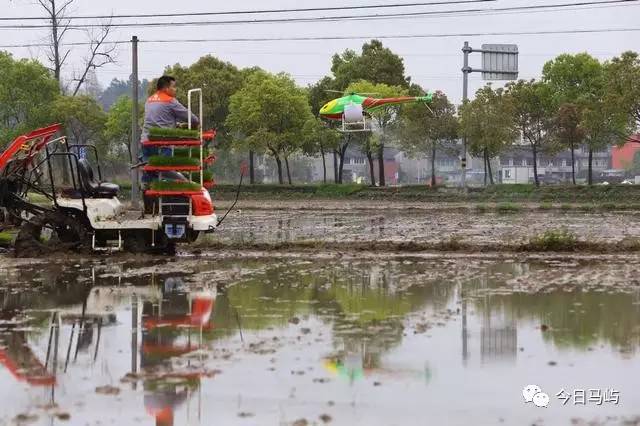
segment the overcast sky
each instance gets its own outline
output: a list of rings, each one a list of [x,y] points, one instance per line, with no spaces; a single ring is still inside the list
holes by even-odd
[[[157,28],[128,28],[114,30],[112,40],[129,40],[134,33],[142,40],[203,38],[321,36],[329,35],[356,36],[531,31],[615,28],[640,28],[640,4],[633,3],[616,7],[585,7],[573,10],[464,16],[446,16],[369,21],[224,25],[220,26]],[[462,58],[461,48],[465,39],[478,49],[482,43],[514,43],[519,45],[521,78],[539,77],[544,62],[561,53],[586,51],[603,60],[630,49],[638,50],[638,32],[611,32],[590,34],[489,36],[383,40],[384,44],[403,57],[407,73],[416,82],[430,90],[442,90],[458,103],[462,95],[461,70]],[[364,40],[334,41],[216,42],[185,44],[140,44],[140,78],[152,78],[161,74],[165,66],[173,63],[190,64],[203,55],[211,54],[243,67],[256,65],[274,72],[286,71],[302,85],[310,84],[329,73],[331,55],[347,48],[359,49]],[[379,0],[326,0],[322,2],[295,0],[246,0],[235,2],[192,0],[111,0],[99,2],[94,0],[75,0],[70,14],[79,15],[141,13],[210,12],[260,9],[299,8],[392,3]],[[493,3],[377,10],[305,13],[294,16],[320,16],[463,9],[496,8],[526,5],[572,3],[581,0],[553,0],[535,1],[499,0]],[[119,45],[117,63],[98,70],[98,77],[103,87],[113,78],[128,78],[131,65],[129,45]],[[25,29],[0,29],[1,45],[20,43],[41,42],[47,38],[47,30]],[[41,10],[34,0],[1,0],[9,4],[3,11],[3,17],[42,16]],[[32,57],[46,60],[44,48],[8,48],[16,57]],[[75,47],[64,72],[68,76],[81,65],[85,47]],[[241,19],[247,16],[215,17],[200,18],[156,18],[155,21]],[[66,42],[85,41],[87,35],[80,31],[72,31],[65,38]],[[479,75],[471,75],[470,94],[483,84]],[[470,65],[480,67],[480,55],[474,54]],[[275,17],[277,15],[252,15],[251,19]],[[393,0],[395,4],[416,0]],[[4,25],[16,22],[0,22]]]

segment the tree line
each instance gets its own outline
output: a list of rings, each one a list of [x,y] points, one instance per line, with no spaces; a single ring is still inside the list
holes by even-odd
[[[186,91],[194,86],[203,88],[206,127],[218,129],[220,150],[253,160],[255,155],[267,155],[275,161],[279,183],[292,183],[292,158],[300,154],[322,158],[323,182],[343,183],[345,159],[349,148],[360,150],[367,159],[371,184],[385,186],[384,159],[385,147],[393,145],[414,156],[428,157],[431,163],[432,185],[436,184],[436,156],[441,152],[460,153],[460,138],[467,138],[469,151],[475,157],[484,159],[487,179],[492,183],[491,160],[515,143],[525,143],[532,152],[535,184],[539,184],[537,162],[538,156],[585,147],[589,152],[589,180],[591,184],[593,153],[609,145],[624,143],[640,119],[640,60],[636,52],[627,52],[609,61],[601,62],[587,54],[561,55],[545,64],[540,79],[514,81],[499,89],[488,85],[480,89],[472,100],[456,108],[443,92],[435,91],[431,105],[418,104],[386,107],[371,113],[376,130],[369,133],[341,134],[334,123],[323,122],[318,115],[321,106],[345,92],[372,93],[375,97],[420,96],[427,92],[406,75],[402,58],[376,40],[371,40],[358,51],[348,49],[331,58],[331,74],[307,87],[300,87],[287,73],[273,74],[256,67],[242,69],[212,56],[205,56],[189,66],[177,64],[166,68],[165,73],[178,78],[180,100],[186,103]],[[74,96],[64,95],[57,75],[35,60],[18,60],[0,51],[0,71],[4,77],[0,84],[0,138],[5,145],[14,136],[55,121],[62,122],[69,136],[77,143],[95,143],[103,156],[113,163],[125,165],[130,161],[128,151],[131,135],[132,101],[125,93],[131,83],[115,80],[100,99],[77,92]],[[140,84],[152,90],[154,83],[145,81]],[[255,181],[252,167],[250,180]]]

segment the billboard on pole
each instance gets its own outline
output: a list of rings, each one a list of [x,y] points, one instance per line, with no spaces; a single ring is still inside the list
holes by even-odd
[[[483,44],[481,49],[482,55],[482,70],[483,80],[515,80],[518,76],[518,46],[514,44]]]

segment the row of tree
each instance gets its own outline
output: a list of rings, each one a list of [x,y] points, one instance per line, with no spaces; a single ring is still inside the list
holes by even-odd
[[[475,99],[459,108],[460,134],[469,138],[471,154],[484,157],[491,177],[489,159],[499,154],[502,150],[521,138],[530,148],[532,153],[535,184],[539,184],[537,165],[540,153],[553,154],[561,150],[570,150],[572,157],[573,181],[575,185],[575,171],[574,150],[584,145],[589,151],[588,180],[592,184],[593,153],[612,145],[624,144],[636,129],[640,114],[640,60],[635,52],[627,52],[603,64],[586,53],[571,55],[561,55],[545,64],[541,80],[519,81],[510,83],[503,89],[493,89],[488,85],[477,92]]]
[[[283,179],[281,163],[285,164],[289,176],[288,157],[297,152],[321,156],[324,167],[324,181],[328,180],[325,155],[333,153],[335,182],[342,183],[345,153],[350,145],[356,145],[368,158],[371,184],[376,184],[375,161],[377,160],[379,184],[385,186],[384,149],[391,142],[410,154],[429,157],[431,162],[432,184],[436,184],[435,162],[437,152],[450,151],[460,154],[460,138],[468,138],[470,154],[484,160],[487,179],[493,184],[491,160],[512,145],[523,142],[531,148],[534,182],[539,185],[537,164],[541,154],[552,155],[562,150],[569,150],[573,158],[576,149],[585,145],[589,153],[588,182],[593,182],[593,153],[615,144],[623,144],[636,129],[640,114],[640,59],[636,53],[630,51],[603,64],[588,54],[561,55],[545,64],[541,80],[521,80],[509,83],[505,88],[494,89],[488,85],[479,90],[473,100],[456,109],[443,93],[437,91],[429,108],[421,104],[387,107],[371,113],[377,131],[369,134],[340,134],[328,123],[321,123],[317,115],[322,105],[337,96],[335,92],[375,93],[377,97],[407,95],[420,96],[426,92],[404,75],[403,60],[376,40],[364,45],[361,53],[349,50],[332,58],[332,74],[304,91],[285,75],[273,76],[258,70],[250,70],[240,90],[230,97],[229,113],[225,124],[239,147],[270,154],[277,163],[281,183]],[[575,161],[571,162],[575,184]],[[307,95],[310,109],[304,104]]]
[[[280,183],[291,182],[291,157],[299,153],[322,158],[325,182],[329,179],[326,158],[333,158],[334,182],[342,183],[345,156],[350,147],[361,150],[368,160],[371,184],[385,185],[384,148],[392,143],[412,155],[430,157],[433,185],[435,181],[435,162],[437,153],[449,150],[460,155],[460,138],[467,137],[471,154],[484,159],[488,178],[492,180],[491,159],[519,140],[526,141],[532,152],[536,184],[538,155],[586,146],[591,154],[608,145],[624,142],[640,118],[640,59],[636,53],[628,52],[603,64],[587,54],[562,55],[545,64],[541,80],[517,81],[498,89],[487,86],[479,90],[474,99],[456,110],[445,94],[436,91],[431,106],[419,104],[381,108],[372,114],[376,132],[357,134],[340,134],[332,123],[322,122],[318,116],[321,106],[344,92],[374,93],[377,98],[404,95],[421,96],[426,91],[406,76],[402,59],[377,40],[363,44],[361,52],[347,50],[332,57],[331,75],[306,88],[299,87],[287,74],[272,74],[258,68],[242,69],[211,56],[206,56],[189,66],[176,65],[166,68],[165,72],[179,79],[179,99],[185,103],[187,88],[203,87],[206,127],[218,128],[221,149],[249,155],[251,162],[256,153],[271,156],[276,164]],[[78,143],[95,142],[104,155],[115,163],[129,163],[126,145],[130,142],[131,100],[125,95],[118,98],[106,112],[95,98],[81,95],[64,96],[54,73],[34,60],[15,60],[9,54],[0,52],[0,71],[4,77],[0,82],[0,138],[7,142],[12,136],[55,121],[63,121],[70,136]],[[106,93],[112,98],[129,88],[129,83],[116,81]]]
[[[95,143],[102,156],[113,164],[125,164],[129,162],[128,149],[130,139],[132,106],[130,97],[121,97],[112,106],[109,112],[105,111],[95,98],[85,95],[68,96],[61,93],[60,85],[51,71],[37,61],[24,59],[16,60],[8,53],[0,52],[0,73],[3,77],[0,81],[0,139],[4,145],[18,135],[49,124],[53,122],[60,122],[64,124],[67,135],[73,142],[81,144],[88,143]]]

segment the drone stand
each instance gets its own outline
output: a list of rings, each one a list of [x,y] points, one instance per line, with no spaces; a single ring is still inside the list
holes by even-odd
[[[351,133],[368,132],[372,131],[370,123],[367,121],[366,117],[363,116],[361,121],[352,122],[348,122],[343,118],[342,122],[342,126],[340,130],[343,133]]]
[[[351,104],[346,106],[342,115],[342,132],[345,133],[362,132],[366,132],[371,131],[370,126],[367,125],[366,115],[364,114],[362,105],[356,104]]]

